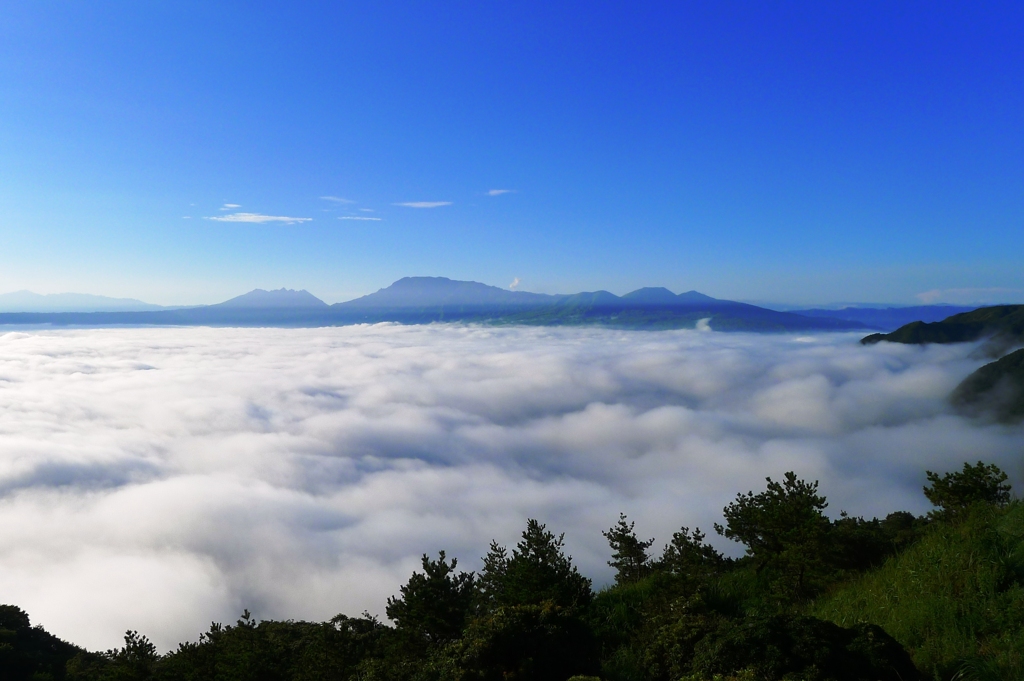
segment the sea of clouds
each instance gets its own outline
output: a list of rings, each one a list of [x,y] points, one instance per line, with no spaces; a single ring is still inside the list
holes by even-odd
[[[115,646],[129,627],[148,635],[165,651],[196,637],[213,621],[231,622],[247,607],[259,618],[326,619],[338,613],[379,612],[417,566],[420,554],[444,549],[467,569],[476,569],[491,539],[513,545],[529,516],[564,534],[574,561],[599,585],[609,582],[608,548],[602,534],[623,510],[660,548],[680,526],[710,528],[737,492],[763,489],[765,476],[779,477],[788,470],[820,482],[834,516],[841,510],[871,517],[898,509],[925,512],[924,469],[944,471],[981,458],[1001,465],[1020,485],[1022,429],[973,422],[952,414],[944,399],[960,380],[984,362],[972,346],[859,345],[857,334],[826,334],[813,336],[384,324],[326,329],[217,329],[203,328],[32,330],[0,334],[0,602],[20,605],[38,623],[66,639],[93,649]],[[716,544],[736,555],[740,548],[711,533]]]

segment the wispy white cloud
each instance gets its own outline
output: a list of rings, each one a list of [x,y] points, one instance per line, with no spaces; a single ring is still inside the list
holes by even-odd
[[[337,203],[348,204],[355,203],[355,201],[348,199],[340,197],[332,196],[321,196],[320,199]]]
[[[518,277],[514,277],[514,278],[510,285],[509,284],[509,289],[514,290],[515,290],[519,287],[520,283],[520,279]]]
[[[370,208],[359,208],[358,210],[362,211],[363,212],[375,212],[374,209]]]
[[[418,201],[414,202],[400,202],[393,205],[414,208],[418,208],[425,209],[434,208],[452,205],[452,202],[448,201]]]
[[[513,193],[517,190],[507,189],[492,189],[487,192],[487,195],[492,197],[510,193]]]
[[[241,204],[226,203],[219,209],[222,211],[233,210],[241,207]]]
[[[0,602],[18,604],[47,629],[75,643],[102,650],[119,644],[125,629],[139,629],[166,650],[218,621],[233,621],[246,606],[261,618],[325,619],[339,613],[379,612],[427,552],[445,549],[468,569],[477,569],[491,539],[513,544],[530,516],[566,533],[568,548],[584,572],[604,584],[610,578],[608,546],[601,534],[624,511],[661,547],[681,525],[709,528],[737,492],[763,488],[765,478],[791,470],[820,482],[831,512],[876,515],[898,509],[925,512],[924,470],[946,471],[980,458],[1005,467],[1019,484],[1021,427],[983,426],[953,415],[945,399],[951,388],[984,361],[971,357],[973,346],[861,346],[855,334],[779,335],[385,324],[321,329],[97,329],[0,333],[4,383],[0,398]],[[735,546],[711,535],[721,548]]]
[[[370,221],[381,221],[383,218],[364,216],[342,216],[337,219],[342,220]]]
[[[243,223],[258,223],[279,222],[289,224],[294,224],[308,222],[313,218],[297,217],[277,216],[254,213],[235,213],[230,215],[206,217],[205,219],[222,222]]]
[[[1024,297],[1024,290],[1019,289],[996,287],[988,288],[971,288],[935,289],[917,294],[916,297],[925,304],[945,303],[967,305],[979,305],[999,303],[1020,302]]]
[[[182,219],[192,219],[192,216],[183,216]]]

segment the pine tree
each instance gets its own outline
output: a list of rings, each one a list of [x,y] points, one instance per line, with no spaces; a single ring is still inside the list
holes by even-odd
[[[511,554],[493,541],[484,562],[478,586],[483,605],[487,610],[504,606],[535,605],[547,602],[560,607],[588,606],[593,596],[590,580],[579,573],[570,556],[564,555],[564,535],[555,535],[535,519],[529,519],[521,540]]]
[[[926,471],[926,476],[931,485],[924,488],[924,495],[940,509],[929,514],[934,518],[948,520],[961,518],[969,508],[975,504],[982,503],[1004,506],[1010,501],[1010,485],[1006,483],[1008,475],[993,464],[986,464],[979,460],[975,466],[964,462],[963,471],[948,473],[941,477],[932,471]]]
[[[612,550],[612,560],[608,561],[608,565],[616,569],[616,584],[634,583],[642,579],[649,574],[651,567],[650,557],[647,552],[655,539],[644,541],[639,540],[634,531],[635,522],[627,522],[626,514],[621,514],[618,523],[607,531],[602,533],[607,539]]]
[[[400,588],[401,596],[387,599],[386,615],[395,622],[398,630],[408,634],[415,640],[427,644],[445,643],[459,637],[470,613],[474,596],[474,573],[456,572],[457,558],[447,562],[445,551],[440,551],[437,561],[429,559],[425,553],[422,558],[423,573],[414,572],[406,585]]]
[[[704,541],[707,536],[697,528],[690,532],[689,527],[682,527],[680,531],[673,534],[672,540],[665,548],[657,567],[673,574],[694,576],[712,574],[720,572],[727,563],[723,555],[712,546]]]

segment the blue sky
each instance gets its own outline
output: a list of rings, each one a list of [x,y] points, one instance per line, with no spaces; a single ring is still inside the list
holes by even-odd
[[[373,291],[404,275],[440,275],[549,293],[606,288],[619,294],[649,284],[744,300],[801,303],[868,301],[904,303],[1024,301],[1024,7],[1018,3],[642,3],[403,3],[14,2],[0,16],[0,290],[73,291],[132,297],[165,304],[215,302],[253,288],[305,288],[331,303]],[[260,215],[305,220],[256,222]]]

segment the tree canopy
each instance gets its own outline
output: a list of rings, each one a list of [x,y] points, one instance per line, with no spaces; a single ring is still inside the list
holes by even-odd
[[[699,529],[676,531],[658,559],[649,553],[653,540],[641,540],[625,514],[606,532],[616,583],[596,593],[565,551],[564,537],[531,518],[512,551],[493,541],[478,575],[458,570],[458,561],[440,550],[436,559],[423,554],[420,567],[385,605],[392,627],[365,613],[361,618],[339,615],[326,622],[257,620],[248,610],[233,625],[212,624],[207,632],[162,656],[145,636],[129,630],[122,647],[102,652],[83,651],[31,625],[27,613],[13,606],[0,606],[0,679],[17,681],[563,681],[574,678],[603,681],[903,681],[926,678],[1024,678],[1024,568],[1024,506],[1011,501],[1007,475],[996,466],[980,462],[941,476],[928,471],[925,493],[939,509],[925,518],[901,511],[868,520],[842,513],[833,521],[823,514],[828,505],[817,484],[788,473],[759,492],[740,493],[724,510],[725,525],[715,525],[720,535],[745,544],[746,556],[726,559]],[[918,613],[918,600],[929,604]]]
[[[534,519],[529,519],[521,539],[510,555],[504,547],[494,542],[484,560],[484,565],[479,579],[484,608],[493,608],[503,606],[553,604],[560,607],[585,607],[593,599],[591,580],[581,575],[564,551],[564,534],[557,535],[547,530],[545,525]]]
[[[961,516],[974,504],[982,503],[1004,505],[1010,501],[1010,485],[1006,483],[1008,475],[993,464],[986,464],[979,461],[973,465],[965,462],[961,471],[945,473],[942,477],[931,471],[926,472],[927,479],[931,484],[924,487],[924,493],[930,502],[938,508],[932,515],[942,518],[956,518]]]

